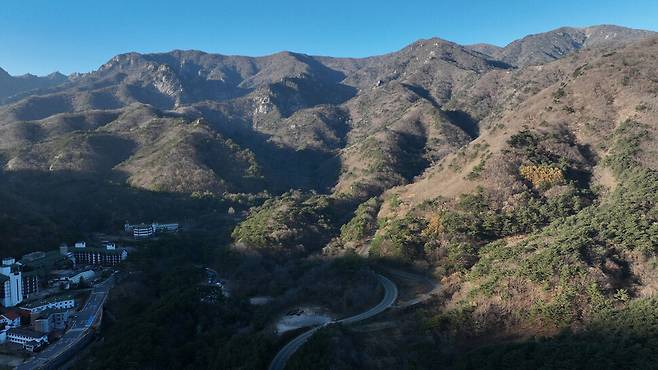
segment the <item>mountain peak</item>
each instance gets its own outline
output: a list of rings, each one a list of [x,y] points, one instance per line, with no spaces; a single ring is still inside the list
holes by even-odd
[[[50,79],[66,79],[67,77],[67,76],[58,71],[56,71],[44,76]]]
[[[1,68],[0,69],[0,78],[11,78],[11,76],[8,72]]]
[[[616,44],[638,40],[658,35],[658,33],[651,31],[623,27],[615,25],[598,25],[582,28],[581,30],[585,35],[586,39],[584,47],[608,44]]]
[[[563,57],[586,47],[599,46],[614,46],[623,45],[630,42],[638,41],[658,34],[654,32],[611,25],[599,25],[581,28],[562,27],[546,32],[529,35],[514,41],[499,50],[490,50],[491,56],[510,64],[520,66],[544,64]]]

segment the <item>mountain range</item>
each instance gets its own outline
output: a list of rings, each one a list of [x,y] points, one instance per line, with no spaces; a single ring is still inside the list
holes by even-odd
[[[20,76],[12,76],[4,70],[0,68],[0,102],[7,98],[27,92],[44,88],[52,87],[63,83],[68,80],[67,76],[57,72],[51,74],[43,77],[28,74]]]
[[[13,77],[0,72],[0,244],[13,253],[30,238],[33,242],[117,230],[128,217],[145,220],[167,217],[218,232],[210,220],[221,219],[221,226],[233,230],[227,245],[237,253],[247,252],[241,268],[251,274],[260,266],[263,283],[278,294],[288,288],[269,284],[272,274],[298,276],[281,272],[304,258],[347,256],[346,271],[356,254],[429,272],[440,281],[441,292],[411,316],[400,310],[390,314],[395,326],[364,326],[358,330],[336,329],[314,346],[342,368],[410,368],[485,368],[539,368],[567,368],[590,355],[622,361],[613,368],[642,368],[640,363],[625,363],[626,353],[654,353],[655,322],[656,262],[658,234],[658,119],[658,33],[602,24],[584,28],[565,27],[516,40],[503,47],[485,44],[461,45],[437,38],[419,40],[393,53],[365,58],[337,58],[286,52],[260,57],[230,56],[183,50],[151,54],[127,53],[115,56],[95,71],[85,74]],[[299,353],[298,364],[315,363],[317,352]],[[370,335],[371,330],[386,330],[387,335]]]
[[[613,48],[648,37],[653,33],[606,25],[581,29],[565,28],[526,37],[499,49],[480,45],[466,47],[440,39],[421,40],[391,54],[361,59],[318,57],[286,52],[264,57],[225,56],[194,51],[176,51],[159,54],[128,53],[116,56],[94,72],[66,77],[56,74],[45,77],[0,75],[6,104],[0,107],[0,155],[5,171],[32,170],[54,171],[67,170],[115,178],[144,189],[183,192],[255,192],[265,190],[276,192],[292,188],[351,193],[365,197],[408,182],[449,153],[454,152],[478,136],[480,127],[515,97],[505,88],[483,94],[482,83],[500,83],[498,76],[519,75],[525,65],[548,62],[588,47]]]

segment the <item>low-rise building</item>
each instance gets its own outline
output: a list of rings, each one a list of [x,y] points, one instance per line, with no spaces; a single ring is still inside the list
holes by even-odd
[[[71,309],[75,307],[75,299],[71,296],[60,296],[58,297],[52,297],[45,300],[29,303],[21,306],[20,308],[25,311],[31,313],[29,314],[39,313],[48,309]]]
[[[47,334],[54,330],[51,321],[48,317],[44,317],[46,318],[42,318],[33,320],[31,324],[34,331]]]
[[[39,350],[44,346],[44,342],[35,341],[32,341],[25,343],[23,346],[26,351],[31,352],[35,352]]]
[[[179,224],[177,223],[168,223],[164,224],[154,223],[152,225],[153,228],[155,233],[166,232],[177,232],[179,228]]]
[[[64,271],[57,271],[53,273],[57,276],[49,280],[48,285],[51,287],[58,287],[69,290],[71,286],[79,286],[83,282],[89,282],[93,281],[96,277],[96,272],[93,270],[88,270],[77,272],[76,271]]]
[[[45,333],[49,333],[55,330],[63,330],[65,329],[70,316],[70,309],[47,309],[32,316],[32,326],[35,331]]]
[[[96,272],[92,270],[87,270],[85,271],[79,272],[72,276],[66,278],[67,281],[73,284],[77,285],[84,281],[89,282],[93,280],[96,276]]]
[[[5,325],[5,327],[10,328],[19,327],[21,324],[21,319],[20,315],[13,311],[7,311],[0,315],[0,325]]]
[[[39,345],[48,344],[48,335],[44,333],[41,333],[26,329],[22,328],[12,328],[7,331],[7,341],[25,346],[25,344],[34,341]]]

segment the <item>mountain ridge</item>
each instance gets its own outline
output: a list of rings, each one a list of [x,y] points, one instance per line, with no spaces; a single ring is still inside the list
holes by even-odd
[[[0,108],[0,129],[6,169],[53,168],[53,158],[67,153],[36,154],[27,152],[62,147],[46,145],[27,147],[61,135],[82,135],[79,130],[108,132],[122,140],[134,142],[138,131],[149,130],[144,122],[136,126],[112,121],[139,119],[149,121],[194,121],[201,118],[214,131],[237,144],[236,151],[248,150],[263,162],[261,170],[278,180],[262,183],[280,189],[319,182],[310,179],[323,176],[324,191],[348,192],[360,197],[367,197],[410,181],[432,163],[469,142],[477,133],[478,122],[490,114],[495,94],[476,104],[471,103],[473,86],[518,67],[471,48],[438,38],[417,40],[396,52],[365,58],[343,58],[319,57],[290,52],[282,52],[260,57],[228,56],[194,50],[147,54],[125,53],[113,57],[93,72],[70,76],[65,83],[23,93]],[[514,41],[508,45],[527,44],[527,39],[551,40],[557,36],[571,37],[573,32],[589,32],[598,40],[615,31],[614,45],[645,37],[648,33],[607,26],[597,26],[584,29],[560,29]],[[211,170],[212,166],[196,171],[216,192],[222,176]],[[277,176],[276,164],[280,161],[293,165],[285,175]],[[133,183],[148,189],[160,188],[143,178]],[[372,156],[370,147],[380,146],[389,154]],[[402,156],[419,167],[404,168],[398,156]],[[520,49],[542,50],[547,48],[534,42]],[[119,172],[136,167],[116,165]],[[133,145],[137,155],[141,143]],[[177,125],[163,125],[168,131]],[[171,189],[185,189],[171,183]],[[196,160],[185,160],[187,166]]]
[[[0,104],[4,100],[18,94],[24,93],[35,90],[56,86],[68,81],[68,77],[58,72],[54,72],[45,76],[36,76],[28,73],[20,76],[13,76],[0,67]]]
[[[492,56],[508,63],[519,66],[524,66],[549,62],[563,57],[583,48],[601,46],[613,46],[639,40],[656,35],[656,32],[643,30],[633,29],[612,25],[598,25],[580,28],[568,27],[563,27],[547,32],[529,35],[511,42],[505,46],[494,51]]]

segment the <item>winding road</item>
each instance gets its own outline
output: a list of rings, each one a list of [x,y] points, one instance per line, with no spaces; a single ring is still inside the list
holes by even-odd
[[[331,322],[324,325],[312,328],[296,337],[284,346],[277,354],[269,366],[269,370],[284,370],[287,362],[292,355],[317,331],[322,327],[333,324],[350,324],[368,319],[384,311],[393,305],[397,298],[398,294],[397,286],[389,279],[381,275],[377,274],[378,279],[385,291],[384,296],[380,303],[364,312],[353,316]]]

